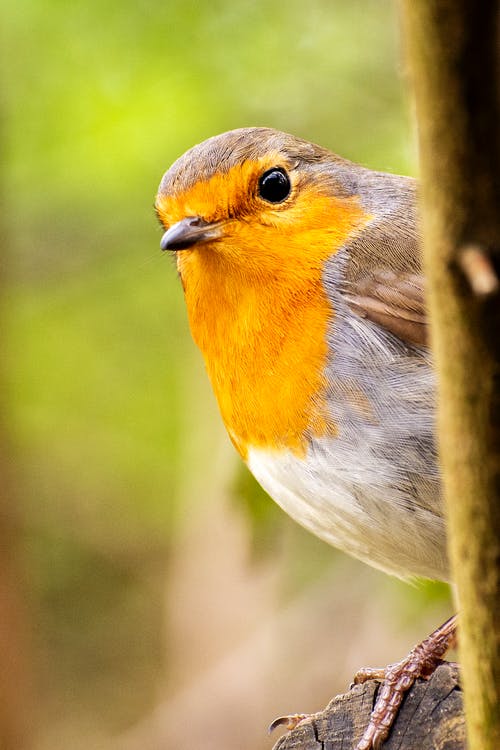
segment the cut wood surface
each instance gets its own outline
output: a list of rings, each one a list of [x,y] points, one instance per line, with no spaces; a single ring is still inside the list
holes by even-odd
[[[428,681],[419,679],[407,694],[388,738],[381,750],[466,750],[466,732],[461,690],[457,666],[446,663],[439,667]],[[304,721],[294,730],[280,737],[273,750],[353,750],[360,739],[367,724],[381,682],[371,680],[362,685],[356,685],[348,692],[333,699],[325,709]]]

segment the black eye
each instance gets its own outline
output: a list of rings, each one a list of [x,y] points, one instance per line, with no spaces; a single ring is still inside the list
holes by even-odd
[[[274,203],[279,203],[285,200],[290,193],[291,187],[290,180],[285,170],[281,168],[273,167],[265,172],[259,179],[259,193],[260,197],[269,202]]]

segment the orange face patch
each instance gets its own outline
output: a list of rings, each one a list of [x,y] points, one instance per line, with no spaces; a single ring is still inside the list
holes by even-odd
[[[357,197],[340,197],[321,191],[299,171],[282,164],[279,154],[268,154],[265,159],[244,162],[228,171],[196,183],[182,195],[158,196],[157,210],[166,227],[188,216],[200,216],[208,222],[222,222],[223,238],[177,253],[177,264],[183,283],[192,335],[202,352],[226,427],[239,452],[245,457],[249,446],[304,453],[309,435],[335,434],[335,429],[326,412],[324,394],[324,370],[327,354],[326,332],[333,312],[322,282],[325,261],[367,224],[371,217],[364,212]],[[279,204],[266,203],[256,195],[259,176],[273,165],[288,168],[292,184],[291,197]]]

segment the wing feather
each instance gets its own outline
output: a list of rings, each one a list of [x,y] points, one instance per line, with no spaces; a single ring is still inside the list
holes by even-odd
[[[389,271],[382,271],[370,277],[363,277],[355,282],[351,282],[349,292],[343,295],[353,310],[363,317],[382,326],[406,342],[414,345],[423,346],[427,345],[427,319],[424,300],[424,279],[422,275],[400,273]]]
[[[342,290],[342,295],[351,309],[360,316],[377,324],[396,336],[406,344],[423,347],[427,345],[428,329],[425,305],[425,286],[421,263],[419,238],[416,185],[414,179],[388,174],[363,172],[359,185],[362,202],[375,218],[352,244],[349,251],[349,259]]]

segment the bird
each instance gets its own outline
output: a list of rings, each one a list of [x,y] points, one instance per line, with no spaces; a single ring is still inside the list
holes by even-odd
[[[163,232],[160,250],[173,252],[183,289],[192,337],[200,349],[228,435],[244,462],[268,494],[293,518],[324,541],[385,572],[408,580],[417,577],[449,581],[441,475],[437,456],[435,422],[435,375],[429,346],[424,277],[421,261],[417,183],[413,178],[371,170],[298,137],[266,127],[248,127],[216,135],[186,151],[163,175],[154,204]],[[357,750],[377,749],[387,737],[404,694],[417,676],[428,677],[456,638],[456,619],[454,615],[399,663],[382,670],[360,670],[355,682],[375,676],[386,679]],[[298,714],[273,721],[293,728],[308,715]]]

